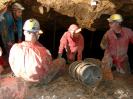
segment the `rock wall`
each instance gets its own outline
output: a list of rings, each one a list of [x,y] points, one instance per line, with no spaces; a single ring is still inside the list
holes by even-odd
[[[58,24],[58,26],[65,27],[74,22],[79,24],[81,27],[89,29],[93,31],[93,30],[98,29],[103,29],[107,28],[107,22],[106,20],[109,15],[115,13],[119,13],[123,15],[125,19],[126,24],[130,25],[131,28],[133,23],[133,22],[131,19],[133,16],[133,14],[131,13],[133,9],[133,0],[97,0],[97,6],[94,7],[90,5],[91,1],[91,0],[20,0],[24,5],[27,9],[28,8],[25,12],[25,13],[29,13],[29,9],[31,12],[30,14],[35,17],[39,18],[40,21],[44,23],[47,21],[49,21],[49,23],[52,23],[56,21],[56,24]]]
[[[54,24],[56,21],[57,26],[64,27],[65,27],[72,23],[78,23],[81,27],[89,29],[93,31],[93,30],[98,29],[103,29],[107,28],[107,23],[106,18],[110,15],[114,13],[118,13],[122,14],[125,20],[124,23],[125,24],[130,27],[133,27],[133,22],[131,21],[133,16],[133,14],[131,13],[133,10],[133,0],[94,0],[98,2],[96,2],[96,6],[91,6],[91,1],[95,1],[93,0],[15,0],[19,2],[20,2],[24,5],[26,9],[24,12],[24,19],[26,19],[30,17],[35,17],[40,20],[42,24]],[[1,0],[0,3],[0,10],[5,7],[2,5],[6,2],[12,1],[14,0]]]
[[[2,13],[10,3],[11,3],[15,0],[0,0],[0,13]]]
[[[65,28],[68,26],[72,23],[76,23],[80,25],[81,27],[89,29],[93,31],[93,30],[98,29],[103,29],[107,28],[107,23],[106,18],[109,17],[110,14],[114,13],[118,13],[122,14],[125,20],[124,22],[130,27],[133,27],[133,20],[132,22],[133,13],[131,13],[133,10],[133,0],[96,0],[97,5],[95,7],[90,5],[92,0],[16,0],[24,5],[26,9],[24,12],[24,19],[26,19],[30,17],[34,17],[38,18],[41,22],[43,24],[54,24],[56,23],[58,29],[58,26],[62,27],[60,28],[65,27]],[[0,5],[4,3],[2,2],[8,2],[12,0],[1,0],[0,3]],[[0,11],[3,7],[5,6],[0,6]]]

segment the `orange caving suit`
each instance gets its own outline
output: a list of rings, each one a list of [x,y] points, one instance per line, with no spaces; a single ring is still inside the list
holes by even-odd
[[[78,38],[73,38],[71,37],[71,33],[67,31],[68,32],[65,32],[60,41],[60,44],[58,53],[62,53],[61,54],[63,53],[63,49],[65,48],[67,52],[67,57],[68,59],[73,61],[75,59],[75,55],[77,52],[77,60],[82,60],[82,52],[84,48],[84,39],[81,33]]]
[[[101,46],[105,47],[104,58],[103,56],[103,61],[107,61],[111,59],[110,58],[112,59],[112,63],[116,65],[118,69],[119,68],[125,68],[125,63],[129,62],[128,61],[128,54],[127,56],[128,47],[129,43],[133,43],[133,32],[132,30],[128,28],[122,27],[122,29],[120,33],[121,37],[119,38],[117,38],[113,30],[111,30],[111,29],[107,31],[103,37],[102,41],[101,42]],[[109,63],[108,61],[107,63]],[[109,58],[106,58],[107,57]]]

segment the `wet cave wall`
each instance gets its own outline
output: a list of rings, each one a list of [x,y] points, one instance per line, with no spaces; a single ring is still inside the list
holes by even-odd
[[[99,45],[103,35],[108,29],[108,23],[106,19],[112,14],[115,13],[119,13],[123,16],[124,20],[125,21],[121,24],[132,29],[133,29],[133,12],[132,14],[133,8],[133,0],[97,0],[97,4],[95,7],[91,5],[91,0],[15,0],[21,3],[25,8],[23,12],[23,23],[26,19],[31,18],[35,18],[40,22],[42,30],[44,31],[44,32],[43,36],[42,34],[39,40],[43,45],[49,49],[55,59],[57,57],[59,44],[60,39],[64,32],[66,31],[70,24],[74,23],[78,24],[82,29],[83,27],[82,33],[84,37],[85,41],[85,48],[83,54],[83,58],[90,57],[99,58],[100,60],[103,56],[103,52],[100,47]],[[133,67],[133,56],[132,52],[133,48],[133,45],[130,44],[128,53],[131,66],[132,69]],[[6,0],[4,1],[8,1],[10,0]]]

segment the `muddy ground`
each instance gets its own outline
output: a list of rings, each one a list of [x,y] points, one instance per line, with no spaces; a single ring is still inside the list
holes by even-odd
[[[115,79],[112,81],[101,81],[97,87],[87,87],[77,81],[76,81],[69,76],[70,75],[65,74],[57,79],[53,81],[48,85],[32,87],[29,89],[27,98],[25,99],[133,99],[133,75],[128,76],[124,76],[116,73],[114,73]]]
[[[13,87],[11,88],[5,88],[7,89],[3,91],[2,88],[2,79],[6,79],[6,76],[1,76],[0,89],[1,99],[21,99],[17,97],[18,94],[20,97],[23,97],[24,94],[24,99],[133,99],[133,75],[122,75],[115,72],[114,73],[114,80],[112,81],[104,81],[102,80],[96,87],[92,87],[86,86],[82,84],[70,77],[71,76],[67,73],[65,73],[61,76],[55,79],[51,82],[48,84],[40,84],[34,85],[36,84],[31,85],[27,85],[27,83],[23,84],[16,84],[15,82],[18,81],[13,79],[17,79],[10,76],[8,74],[8,78],[14,78],[12,79],[4,80],[5,84],[5,85],[3,83],[3,86],[8,86],[8,85]],[[12,97],[9,95],[14,95],[12,94],[16,92],[17,94],[15,94],[17,96],[12,96],[14,98],[10,98]],[[5,96],[6,94],[6,97],[2,97],[2,95]],[[17,88],[16,85],[20,87]],[[23,87],[27,86],[26,87],[26,88]],[[10,90],[14,89],[13,90],[13,91]],[[18,82],[20,83],[20,81]]]

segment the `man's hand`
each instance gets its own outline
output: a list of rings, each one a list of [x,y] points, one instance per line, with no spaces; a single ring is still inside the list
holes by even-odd
[[[105,37],[106,36],[104,36],[101,41],[100,46],[104,51],[108,46],[108,43]]]

